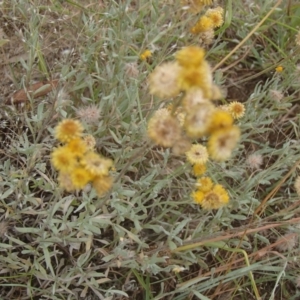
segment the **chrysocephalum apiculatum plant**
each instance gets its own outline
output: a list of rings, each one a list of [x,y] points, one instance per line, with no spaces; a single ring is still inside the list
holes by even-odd
[[[112,160],[106,158],[101,156],[94,151],[95,141],[91,135],[83,136],[83,126],[79,121],[71,119],[65,119],[58,124],[55,129],[55,136],[63,145],[54,149],[51,155],[51,160],[54,167],[59,171],[58,180],[60,187],[69,192],[84,188],[90,181],[99,196],[103,196],[112,186],[112,179],[109,175],[109,171],[113,164]]]
[[[243,104],[235,101],[225,106],[217,107],[214,102],[222,97],[220,90],[213,82],[212,72],[209,64],[205,58],[205,50],[196,46],[189,46],[177,51],[174,61],[164,63],[157,67],[149,77],[149,83],[150,93],[165,100],[173,98],[172,104],[167,108],[162,108],[156,111],[148,123],[148,134],[155,144],[173,149],[174,154],[186,154],[187,159],[193,166],[193,174],[198,177],[206,172],[206,163],[209,157],[213,160],[219,162],[227,160],[231,155],[240,137],[240,128],[234,124],[234,120],[243,117],[245,110]],[[219,184],[213,184],[210,178],[198,179],[196,191],[192,193],[193,199],[205,209],[218,209],[230,200],[227,191]],[[200,143],[199,139],[207,138],[206,145]]]

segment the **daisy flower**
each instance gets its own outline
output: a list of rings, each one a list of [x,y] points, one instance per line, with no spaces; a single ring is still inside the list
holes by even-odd
[[[206,147],[202,145],[198,144],[194,144],[190,149],[190,150],[186,152],[186,156],[188,161],[192,164],[204,164],[207,162],[208,158],[208,153]]]
[[[81,162],[85,169],[89,171],[92,175],[107,175],[109,171],[109,170],[113,164],[112,160],[105,158],[104,158],[97,154],[93,152],[88,152],[83,158]]]
[[[233,102],[231,102],[228,106],[228,110],[230,114],[231,114],[234,119],[239,119],[243,117],[245,113],[245,107],[242,103],[235,101]]]
[[[85,168],[81,167],[75,167],[70,174],[71,179],[73,184],[76,189],[80,189],[84,188],[87,183],[93,179],[93,177],[91,173]]]
[[[55,169],[59,170],[60,171],[67,172],[73,169],[77,164],[77,159],[76,154],[75,154],[66,146],[55,148],[51,155],[51,161]]]
[[[71,119],[65,119],[58,124],[55,129],[55,138],[59,140],[61,142],[68,142],[72,139],[76,138],[77,137],[81,137],[83,131],[83,127],[79,121]]]

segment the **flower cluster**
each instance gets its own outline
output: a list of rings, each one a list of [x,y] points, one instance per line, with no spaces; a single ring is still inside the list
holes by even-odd
[[[164,99],[169,99],[181,95],[173,100],[172,104],[167,107],[157,110],[149,121],[148,126],[148,135],[153,142],[158,145],[171,148],[174,154],[186,154],[187,160],[193,165],[193,172],[196,177],[203,175],[206,171],[206,163],[209,158],[216,161],[223,161],[229,158],[239,139],[240,133],[238,126],[234,125],[234,119],[239,119],[244,115],[245,111],[244,105],[238,102],[233,102],[226,106],[220,107],[216,107],[213,100],[220,99],[222,96],[220,90],[213,82],[212,73],[209,65],[205,58],[205,53],[204,49],[194,46],[184,48],[176,53],[175,57],[175,61],[164,63],[157,67],[149,77],[149,85],[150,93]],[[193,142],[202,138],[206,138],[207,142],[206,146]],[[219,191],[219,185],[216,185],[216,190]],[[201,205],[205,208],[209,205]]]
[[[200,17],[200,18],[196,24],[191,28],[191,33],[196,34],[197,34],[210,31],[222,25],[224,21],[223,16],[224,12],[223,8],[219,7],[217,7],[212,9],[208,9],[204,15]]]
[[[112,179],[108,173],[113,164],[111,160],[103,157],[94,152],[95,141],[93,137],[90,135],[83,137],[83,126],[79,121],[71,119],[65,119],[56,126],[55,131],[55,136],[63,145],[54,149],[51,155],[51,160],[53,165],[59,172],[58,180],[61,187],[70,192],[75,190],[84,188],[90,181],[98,194],[100,197],[107,192],[112,186]]]
[[[218,209],[227,204],[229,200],[229,196],[227,192],[222,185],[218,184],[214,185],[210,177],[202,177],[197,180],[197,188],[192,194],[192,196],[195,202],[200,205],[205,209]]]

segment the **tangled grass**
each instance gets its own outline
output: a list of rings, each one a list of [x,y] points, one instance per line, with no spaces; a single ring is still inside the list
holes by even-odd
[[[300,299],[299,257],[299,186],[294,187],[299,161],[300,47],[299,43],[300,7],[296,1],[230,0],[218,2],[224,9],[224,25],[215,29],[215,36],[191,34],[190,29],[199,21],[199,16],[190,12],[181,2],[171,0],[109,1],[3,0],[0,5],[1,84],[0,119],[0,299],[9,299],[238,299]],[[246,110],[244,116],[236,121],[241,131],[241,138],[231,157],[224,162],[208,162],[207,175],[226,188],[230,197],[229,204],[217,210],[204,210],[192,200],[191,193],[195,184],[192,167],[183,156],[175,156],[170,150],[152,145],[147,137],[147,123],[156,110],[168,104],[149,94],[147,79],[155,67],[174,58],[174,53],[188,45],[197,45],[206,48],[206,60],[212,65],[214,82],[221,88],[223,96],[217,105],[226,105],[235,101],[243,102]],[[111,191],[101,198],[89,184],[79,191],[67,192],[59,188],[56,171],[50,163],[52,150],[59,145],[54,136],[54,129],[60,121],[68,118],[78,119],[83,123],[86,133],[95,138],[95,151],[115,162],[110,174],[115,179]]]

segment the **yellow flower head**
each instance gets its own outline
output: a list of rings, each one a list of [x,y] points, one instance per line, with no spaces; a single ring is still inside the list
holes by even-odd
[[[197,186],[197,190],[204,192],[204,193],[210,191],[213,187],[213,183],[210,177],[202,177],[198,179],[196,185]]]
[[[160,65],[161,66],[156,67],[154,71],[150,74],[149,79],[149,85],[150,93],[157,96],[161,98],[169,98],[174,97],[178,95],[180,91],[180,87],[178,83],[178,76],[181,69],[177,62],[168,62]]]
[[[205,164],[194,164],[193,167],[193,172],[194,176],[198,177],[199,176],[203,175],[206,171],[207,169]]]
[[[113,179],[109,176],[98,176],[93,179],[92,184],[96,191],[99,197],[103,196],[104,194],[108,192],[111,187],[113,183]]]
[[[236,126],[218,130],[213,133],[210,137],[208,141],[208,152],[210,157],[214,160],[219,161],[223,161],[229,158],[239,139],[240,135],[240,131],[238,127]]]
[[[205,135],[208,131],[209,126],[211,117],[215,108],[214,107],[210,102],[205,103],[197,105],[194,109],[194,111],[189,112],[186,117],[184,127],[188,136],[192,138],[199,138]]]
[[[209,99],[211,98],[212,94],[212,90],[213,82],[211,69],[209,65],[206,61],[204,61],[197,67],[183,68],[179,74],[178,78],[178,82],[182,91],[189,91],[190,89],[199,88],[202,90],[204,98]]]
[[[228,203],[229,199],[228,193],[227,192],[221,185],[217,184],[218,185],[215,185],[213,189],[205,193],[202,190],[194,192],[193,197],[195,202],[199,204],[205,209],[218,209]]]
[[[219,27],[223,24],[224,21],[223,16],[224,12],[223,8],[219,7],[217,7],[213,9],[208,9],[204,16],[206,16],[211,20],[214,28]]]
[[[73,169],[77,164],[77,158],[75,154],[71,152],[71,150],[66,146],[62,146],[64,147],[59,147],[54,150],[51,155],[51,161],[54,167],[58,170],[63,172],[67,172]]]
[[[192,164],[204,164],[207,162],[208,158],[208,153],[206,147],[199,144],[194,144],[190,149],[190,150],[186,152],[186,156],[188,161]]]
[[[76,189],[80,189],[84,188],[87,183],[93,179],[93,177],[91,173],[89,171],[82,167],[75,167],[70,174],[73,185]]]
[[[245,113],[245,107],[242,103],[235,101],[233,102],[231,102],[228,106],[228,110],[230,114],[231,114],[234,119],[239,119],[243,117]]]
[[[214,26],[213,20],[205,15],[199,19],[199,20],[195,25],[195,26],[191,28],[191,33],[196,34],[204,32],[211,30]]]
[[[105,158],[104,158],[93,152],[88,152],[83,158],[81,162],[85,169],[89,171],[92,175],[107,175],[109,171],[113,164],[112,160]]]
[[[152,52],[151,51],[147,49],[148,50],[146,50],[140,55],[140,59],[145,61],[146,60],[152,56]]]
[[[283,71],[283,67],[280,65],[276,67],[275,70],[277,73],[281,73]]]
[[[79,157],[81,157],[86,153],[87,149],[87,147],[84,141],[80,138],[77,138],[73,139],[67,144],[67,148],[75,155]]]
[[[225,128],[231,127],[233,123],[233,118],[230,113],[227,112],[223,110],[217,109],[216,109],[212,115],[209,126],[209,132],[212,133],[217,130]]]
[[[74,186],[71,178],[70,173],[66,172],[60,172],[58,178],[58,180],[59,186],[69,192],[76,190],[75,186]]]
[[[96,146],[96,142],[95,138],[91,135],[88,135],[84,137],[83,140],[87,148],[87,149],[92,151],[95,147]]]
[[[181,133],[180,125],[177,119],[171,116],[169,111],[165,108],[157,110],[148,123],[148,136],[158,145],[165,147],[172,147],[175,143],[180,137]]]
[[[177,52],[175,56],[176,59],[180,66],[181,66],[185,68],[197,67],[201,65],[204,60],[205,53],[205,49],[195,46],[187,46],[189,47],[185,47]]]
[[[60,141],[65,143],[68,142],[73,139],[79,137],[81,137],[83,131],[83,127],[79,121],[71,119],[65,119],[58,124],[55,129],[55,137]]]

